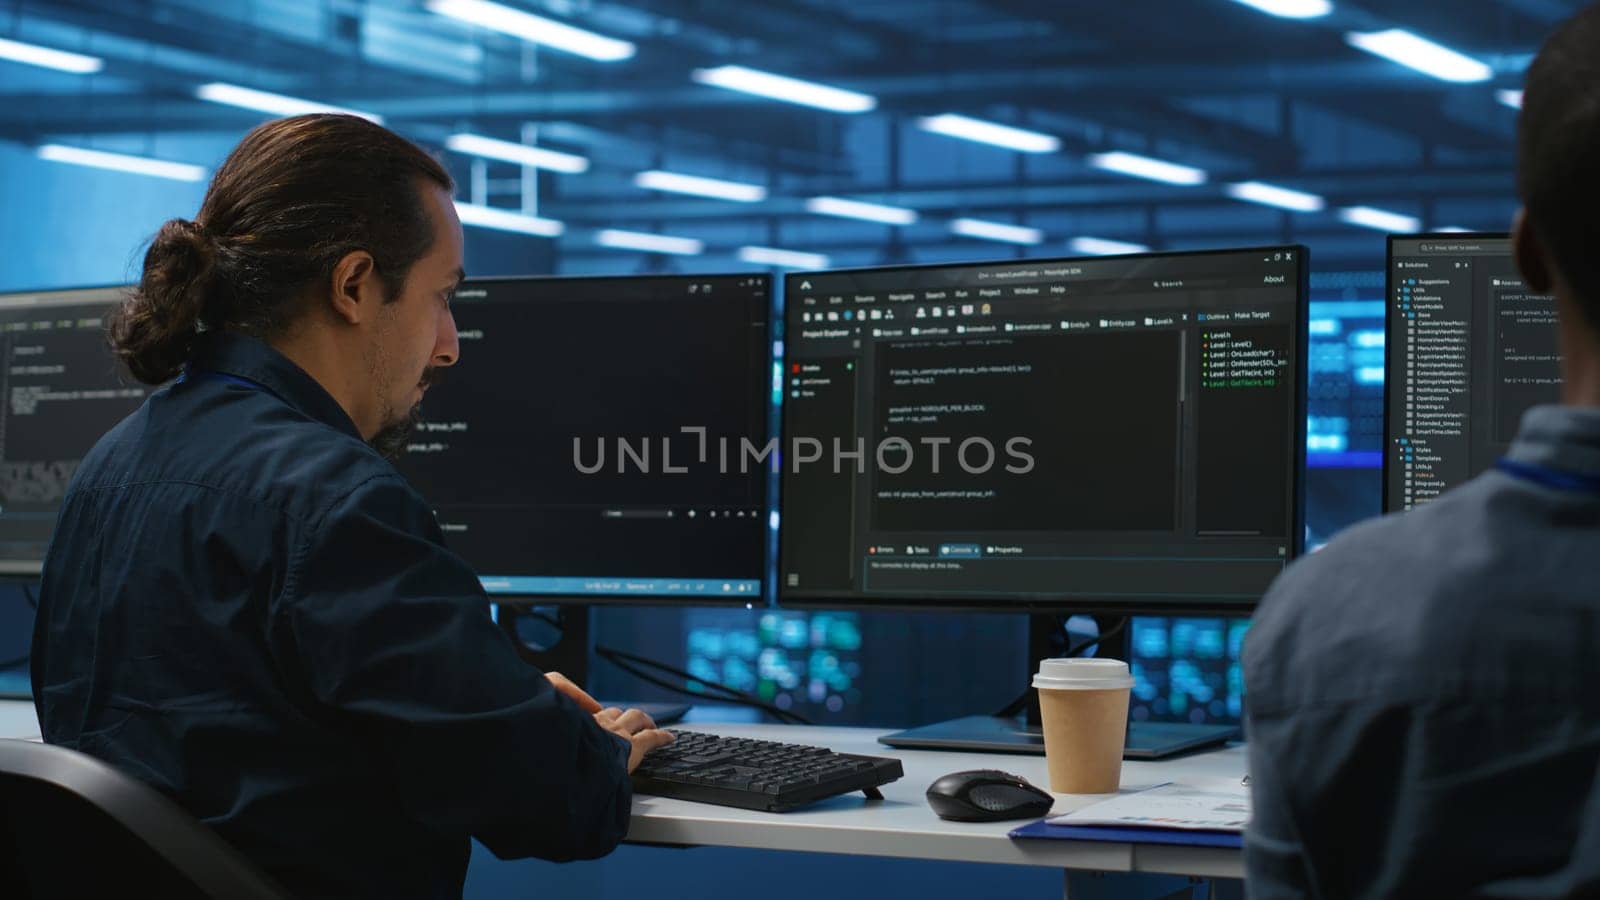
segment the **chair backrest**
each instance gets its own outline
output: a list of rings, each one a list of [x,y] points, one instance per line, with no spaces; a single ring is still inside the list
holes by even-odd
[[[161,793],[97,759],[66,748],[28,741],[0,739],[0,897],[34,898],[108,896],[124,893],[171,898],[226,898],[242,900],[287,900],[290,896],[217,835]]]

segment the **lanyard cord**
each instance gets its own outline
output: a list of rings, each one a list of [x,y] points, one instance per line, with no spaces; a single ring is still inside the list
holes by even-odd
[[[1513,477],[1557,490],[1576,493],[1600,494],[1600,477],[1583,475],[1501,457],[1496,463],[1496,468]]]

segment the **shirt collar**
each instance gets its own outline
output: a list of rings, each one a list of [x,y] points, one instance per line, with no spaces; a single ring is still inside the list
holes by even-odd
[[[1532,408],[1523,417],[1518,434],[1506,456],[1513,461],[1588,477],[1600,477],[1600,409],[1559,405],[1546,405]]]
[[[289,359],[258,338],[233,333],[202,335],[186,374],[192,377],[201,377],[208,372],[244,379],[259,385],[291,407],[316,420],[361,439],[360,432],[347,413],[319,382]]]

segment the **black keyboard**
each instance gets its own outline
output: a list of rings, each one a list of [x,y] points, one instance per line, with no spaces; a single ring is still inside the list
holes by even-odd
[[[788,811],[822,799],[859,790],[874,798],[882,798],[876,787],[901,778],[904,772],[899,759],[839,753],[824,748],[674,730],[675,742],[650,752],[632,776],[635,792],[742,808],[779,812]]]

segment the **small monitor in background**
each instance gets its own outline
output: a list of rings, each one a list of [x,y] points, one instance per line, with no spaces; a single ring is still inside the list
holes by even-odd
[[[1404,510],[1433,499],[1491,467],[1510,446],[1523,414],[1534,405],[1559,402],[1562,380],[1555,297],[1530,291],[1515,264],[1508,234],[1448,234],[1391,236],[1388,241],[1384,512]]]
[[[767,448],[772,379],[769,331],[770,277],[762,275],[472,279],[463,283],[452,304],[460,340],[460,359],[427,394],[421,420],[398,467],[434,508],[449,545],[476,569],[487,592],[498,599],[703,605],[761,601],[768,539],[767,487],[772,457],[755,458]]]
[[[38,576],[60,504],[81,459],[107,431],[136,409],[152,390],[124,372],[107,344],[106,319],[121,301],[127,287],[96,288],[0,294],[0,467],[0,575]]]

